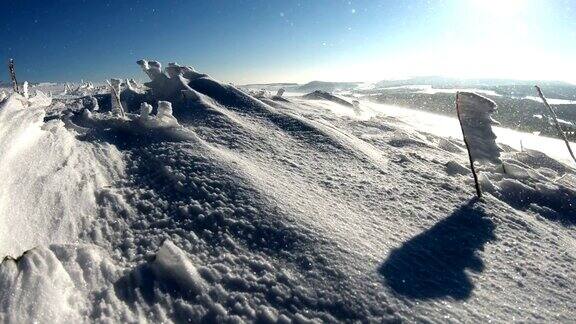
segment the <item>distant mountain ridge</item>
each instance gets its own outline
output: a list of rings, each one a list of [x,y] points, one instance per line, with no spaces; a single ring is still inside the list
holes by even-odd
[[[464,79],[435,76],[423,76],[397,80],[383,80],[376,83],[375,86],[379,88],[414,85],[430,85],[434,87],[484,87],[507,86],[533,86],[537,84],[545,86],[576,87],[576,85],[567,82],[559,81],[522,80],[508,79],[498,79],[480,78]]]
[[[312,81],[297,87],[293,91],[303,92],[322,91],[331,92],[339,90],[352,90],[358,88],[359,85],[364,82],[338,82],[316,81]]]

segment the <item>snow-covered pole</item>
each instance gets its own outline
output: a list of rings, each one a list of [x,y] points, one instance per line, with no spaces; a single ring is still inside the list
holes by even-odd
[[[19,93],[19,89],[16,77],[14,65],[14,61],[13,59],[9,59],[8,67],[13,87],[14,92]]]
[[[118,110],[117,111],[121,117],[125,117],[124,111],[121,103],[120,94],[120,80],[116,79],[112,79],[112,82],[106,80],[107,83],[111,89],[111,94],[115,99],[116,100],[112,100],[112,111]]]
[[[544,104],[550,112],[552,116],[555,123],[555,125],[560,135],[564,141],[567,148],[573,160],[576,162],[576,158],[572,150],[568,140],[557,119],[557,115],[556,114],[552,108],[548,103],[541,90],[539,86],[536,85],[535,87],[537,91],[539,96],[542,100]]]
[[[462,122],[460,108],[460,92],[457,92],[456,97],[456,109],[458,118],[461,128],[465,145],[466,146],[469,158],[471,171],[474,179],[476,192],[478,198],[482,198],[482,193],[474,165],[474,160],[472,156],[470,148]]]

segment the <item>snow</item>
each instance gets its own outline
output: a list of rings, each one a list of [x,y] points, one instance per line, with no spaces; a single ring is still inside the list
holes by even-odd
[[[173,282],[173,283],[189,293],[196,295],[202,293],[205,289],[205,285],[204,281],[200,276],[195,266],[190,261],[189,257],[180,249],[168,240],[162,244],[154,262],[155,269],[159,277],[163,277]]]
[[[574,318],[573,297],[576,292],[575,188],[576,170],[554,155],[502,145],[511,136],[514,142],[532,136],[495,127],[496,142],[501,144],[501,165],[482,165],[480,176],[486,198],[475,201],[472,177],[468,171],[467,156],[456,119],[361,101],[352,107],[327,100],[310,100],[300,97],[256,96],[172,62],[163,72],[159,62],[143,60],[138,63],[152,80],[144,87],[128,82],[120,91],[127,108],[125,118],[112,114],[111,96],[95,87],[80,95],[61,95],[33,104],[18,95],[11,95],[0,108],[0,253],[11,256],[0,264],[0,322],[347,322],[426,321],[483,322],[487,321],[568,322]],[[554,144],[556,140],[534,137],[541,143]],[[540,150],[553,153],[554,145],[544,145]]]
[[[552,105],[572,105],[576,104],[576,100],[557,99],[553,98],[547,98],[547,102]],[[542,99],[540,97],[534,96],[527,96],[523,98],[526,99],[534,101],[541,102],[542,102]]]
[[[41,105],[50,102],[44,98],[31,98],[29,102],[15,93],[0,106],[0,149],[3,153],[0,157],[0,216],[0,251],[2,255],[18,256],[24,251],[40,244],[76,241],[79,233],[78,223],[84,218],[94,214],[97,205],[93,193],[96,188],[106,185],[121,163],[114,148],[107,145],[97,146],[85,144],[76,140],[74,134],[66,129],[63,122],[59,120],[43,121],[46,113],[45,108]],[[105,166],[100,164],[105,161]]]

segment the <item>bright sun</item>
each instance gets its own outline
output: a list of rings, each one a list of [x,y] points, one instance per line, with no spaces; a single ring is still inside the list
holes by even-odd
[[[492,16],[505,18],[514,17],[521,15],[527,7],[530,1],[531,0],[470,0],[473,7],[482,11]]]

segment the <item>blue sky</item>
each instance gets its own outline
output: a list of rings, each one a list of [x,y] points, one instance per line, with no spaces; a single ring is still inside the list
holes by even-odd
[[[4,62],[10,57],[16,58],[18,78],[34,81],[102,80],[109,77],[143,77],[134,61],[141,58],[155,59],[164,63],[172,61],[192,66],[221,80],[238,83],[324,80],[343,81],[365,81],[421,75],[441,75],[461,77],[488,77],[576,81],[576,0],[476,0],[350,1],[328,0],[290,1],[259,0],[241,1],[157,1],[1,0],[0,5],[0,57]],[[6,74],[0,74],[0,79],[7,79]]]

